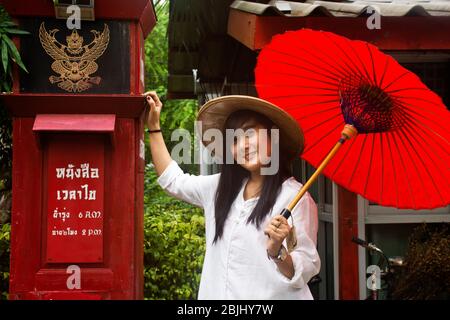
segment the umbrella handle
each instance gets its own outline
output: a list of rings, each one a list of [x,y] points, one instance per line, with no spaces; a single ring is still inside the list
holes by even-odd
[[[309,179],[302,187],[294,198],[287,207],[283,209],[280,215],[284,216],[286,219],[290,216],[292,211],[296,205],[322,172],[344,143],[351,138],[357,135],[357,129],[352,125],[346,124],[341,134],[341,138],[339,140],[322,162],[314,173]]]

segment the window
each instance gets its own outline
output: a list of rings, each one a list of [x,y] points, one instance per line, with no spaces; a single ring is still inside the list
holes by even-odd
[[[94,0],[61,0],[57,1],[58,6],[59,5],[74,5],[85,6],[94,7]]]
[[[67,8],[72,5],[78,5],[80,8],[81,20],[87,20],[91,21],[95,20],[94,7],[94,0],[58,0],[55,4],[55,15],[57,19],[67,19],[72,13],[67,13]]]

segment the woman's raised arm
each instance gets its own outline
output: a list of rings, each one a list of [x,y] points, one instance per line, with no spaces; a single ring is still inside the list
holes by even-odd
[[[172,159],[164,141],[163,136],[161,132],[150,133],[150,146],[153,162],[158,178],[157,180],[159,184],[166,192],[175,197],[200,207],[204,207],[206,202],[211,200],[218,180],[218,175],[203,176],[201,175],[192,175],[188,173],[184,173],[177,163]],[[151,130],[160,130],[160,113],[162,108],[162,104],[155,91],[150,91],[145,94],[145,98],[149,105],[148,114],[146,118],[148,128]]]
[[[161,132],[150,133],[150,148],[153,162],[157,175],[160,176],[168,166],[172,160],[172,159],[164,141],[163,136]],[[163,105],[155,91],[150,91],[145,93],[145,98],[149,106],[146,119],[147,125],[150,130],[160,130],[160,115]]]

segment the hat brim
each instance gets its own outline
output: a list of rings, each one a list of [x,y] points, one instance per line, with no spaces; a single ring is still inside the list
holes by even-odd
[[[280,130],[280,141],[284,141],[288,152],[294,157],[302,154],[304,146],[304,136],[302,131],[296,120],[288,113],[270,102],[252,96],[236,95],[229,95],[213,99],[204,104],[199,110],[197,118],[198,130],[203,133],[209,129],[218,129],[223,133],[225,123],[228,117],[234,112],[240,110],[250,110],[262,114],[271,120]],[[213,141],[205,141],[202,133],[201,140],[204,146],[208,148],[208,145]]]

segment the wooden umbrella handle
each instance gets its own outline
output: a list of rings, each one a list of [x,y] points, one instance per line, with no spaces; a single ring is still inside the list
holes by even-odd
[[[287,220],[296,205],[322,172],[341,147],[345,142],[347,140],[357,135],[357,129],[352,125],[346,124],[341,134],[341,138],[339,140],[322,162],[314,173],[309,179],[303,186],[286,208],[284,208],[280,214],[284,216]]]

